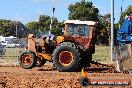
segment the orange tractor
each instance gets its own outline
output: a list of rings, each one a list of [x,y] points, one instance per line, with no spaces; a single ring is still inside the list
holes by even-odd
[[[52,39],[53,40],[47,39],[49,37],[35,38],[34,34],[29,34],[28,39],[28,46],[26,50],[20,54],[19,59],[20,66],[26,69],[30,69],[36,66],[36,65],[43,66],[46,62],[47,61],[53,62],[54,66],[56,67],[58,71],[77,71],[83,69],[81,68],[87,65],[90,65],[90,63],[92,59],[92,54],[96,53],[95,52],[95,36],[96,22],[90,21],[69,20],[68,20],[67,20],[63,23],[65,24],[64,33],[62,36],[57,36]]]

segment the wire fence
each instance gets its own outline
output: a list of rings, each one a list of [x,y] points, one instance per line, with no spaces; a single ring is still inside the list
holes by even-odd
[[[27,47],[27,38],[24,38],[20,39],[14,39],[13,42],[14,43],[12,43],[7,46],[2,47],[4,46],[0,44],[0,65],[5,65],[12,64],[10,65],[16,64],[14,65],[19,65],[18,62],[18,57],[23,50],[24,52],[24,48]],[[109,61],[111,57],[110,56],[110,51],[111,53],[110,49],[110,46],[97,46],[96,44],[95,50],[95,54],[93,54],[93,60],[96,61]]]
[[[0,65],[4,66],[3,65],[5,66],[10,65],[14,65],[12,66],[16,65],[20,65],[18,63],[18,57],[20,53],[25,49],[23,48],[27,46],[27,39],[25,38],[21,38],[23,39],[13,39],[10,41],[4,41],[0,42]]]
[[[19,65],[18,60],[18,58],[21,52],[23,52],[25,47],[27,47],[27,38],[23,38],[21,39],[15,39],[7,45],[2,45],[0,42],[0,65],[5,66],[10,65],[8,66],[12,65],[14,66]],[[128,44],[129,45],[125,45],[117,47],[118,48],[114,50],[116,50],[116,60],[118,61],[119,65],[120,68],[121,66],[121,69],[131,69],[132,67],[132,58],[131,60],[132,56],[132,45]],[[105,46],[101,45],[103,46],[96,45],[95,48],[95,52],[92,56],[92,59],[95,61],[105,62],[110,63],[111,61],[111,46]]]

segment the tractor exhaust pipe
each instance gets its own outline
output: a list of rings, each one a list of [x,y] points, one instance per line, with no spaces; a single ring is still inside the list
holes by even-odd
[[[53,24],[54,13],[55,9],[53,6],[53,10],[52,13],[50,26],[49,35],[49,41],[51,37],[51,33]]]

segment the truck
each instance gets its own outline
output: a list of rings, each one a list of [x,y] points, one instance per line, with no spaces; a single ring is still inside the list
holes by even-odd
[[[130,71],[128,70],[132,69],[131,62],[132,58],[131,60],[132,45],[132,14],[129,14],[124,20],[124,21],[121,26],[118,30],[116,34],[117,35],[116,40],[118,40],[114,43],[116,43],[115,50],[115,55],[116,53],[115,57],[116,55],[115,61],[117,62],[116,65],[117,65],[116,67],[118,68],[115,68],[119,71],[124,71],[122,70]]]
[[[123,45],[124,44],[128,44],[132,42],[132,14],[131,14],[126,18],[125,19],[122,25],[118,31],[117,32],[117,40],[118,44]]]

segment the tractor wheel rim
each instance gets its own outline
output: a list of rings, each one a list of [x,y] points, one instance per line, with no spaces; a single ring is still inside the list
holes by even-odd
[[[27,66],[31,64],[32,62],[32,56],[29,54],[24,54],[22,57],[22,63]]]
[[[59,62],[64,66],[68,66],[72,64],[73,60],[73,54],[69,51],[62,51],[59,55]]]

